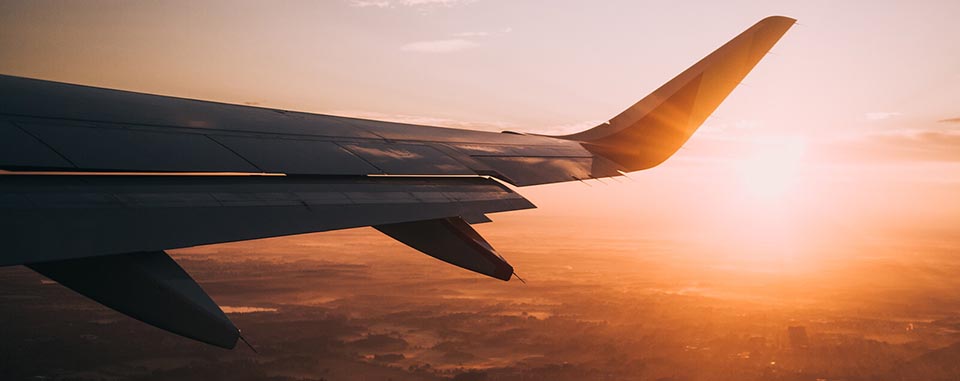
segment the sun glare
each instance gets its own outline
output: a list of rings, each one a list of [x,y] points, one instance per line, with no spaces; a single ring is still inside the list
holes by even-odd
[[[754,140],[746,149],[742,158],[735,163],[743,194],[754,201],[778,201],[794,194],[797,190],[806,145],[804,139],[797,137],[779,137]]]

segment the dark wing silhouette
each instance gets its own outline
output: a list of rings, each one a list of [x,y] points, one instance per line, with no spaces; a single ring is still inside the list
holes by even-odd
[[[500,181],[521,186],[616,176],[657,165],[675,153],[795,21],[781,16],[762,20],[607,123],[573,135],[550,136],[474,131],[377,121],[191,100],[0,75],[0,215],[1,265],[25,265],[109,307],[166,330],[226,348],[232,348],[240,334],[215,303],[162,251],[181,247],[365,226],[370,226],[429,255],[461,267],[507,281],[514,270],[469,224],[489,221],[485,214],[535,207]]]

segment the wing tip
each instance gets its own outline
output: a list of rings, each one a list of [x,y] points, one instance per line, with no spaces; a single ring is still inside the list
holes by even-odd
[[[664,162],[680,148],[761,60],[766,54],[795,23],[796,19],[787,16],[773,15],[762,19],[724,44],[632,106],[603,124],[576,134],[553,137],[577,141],[593,153],[608,159],[620,166],[619,170],[632,171],[652,168]]]
[[[788,16],[778,15],[772,15],[766,17],[759,21],[759,23],[779,22],[788,23],[793,24],[791,23],[796,23],[796,19]]]

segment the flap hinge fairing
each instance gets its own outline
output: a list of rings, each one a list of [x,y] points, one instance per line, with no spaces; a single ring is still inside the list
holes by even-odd
[[[182,268],[163,251],[156,251],[92,257],[28,264],[26,266],[64,286],[119,312],[151,325],[180,335],[223,348],[233,349],[239,336],[239,331],[218,306]]]
[[[430,256],[460,267],[469,270],[501,280],[508,281],[514,273],[513,267],[504,260],[483,237],[482,237],[461,217],[446,218],[425,220],[373,226],[374,228],[399,241]]]

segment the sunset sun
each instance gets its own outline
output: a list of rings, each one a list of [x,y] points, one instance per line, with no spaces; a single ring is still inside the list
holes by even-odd
[[[742,194],[755,201],[777,201],[796,193],[798,189],[798,178],[802,169],[806,143],[801,137],[778,137],[776,138],[758,139],[751,142],[744,151],[741,158],[734,163]]]

